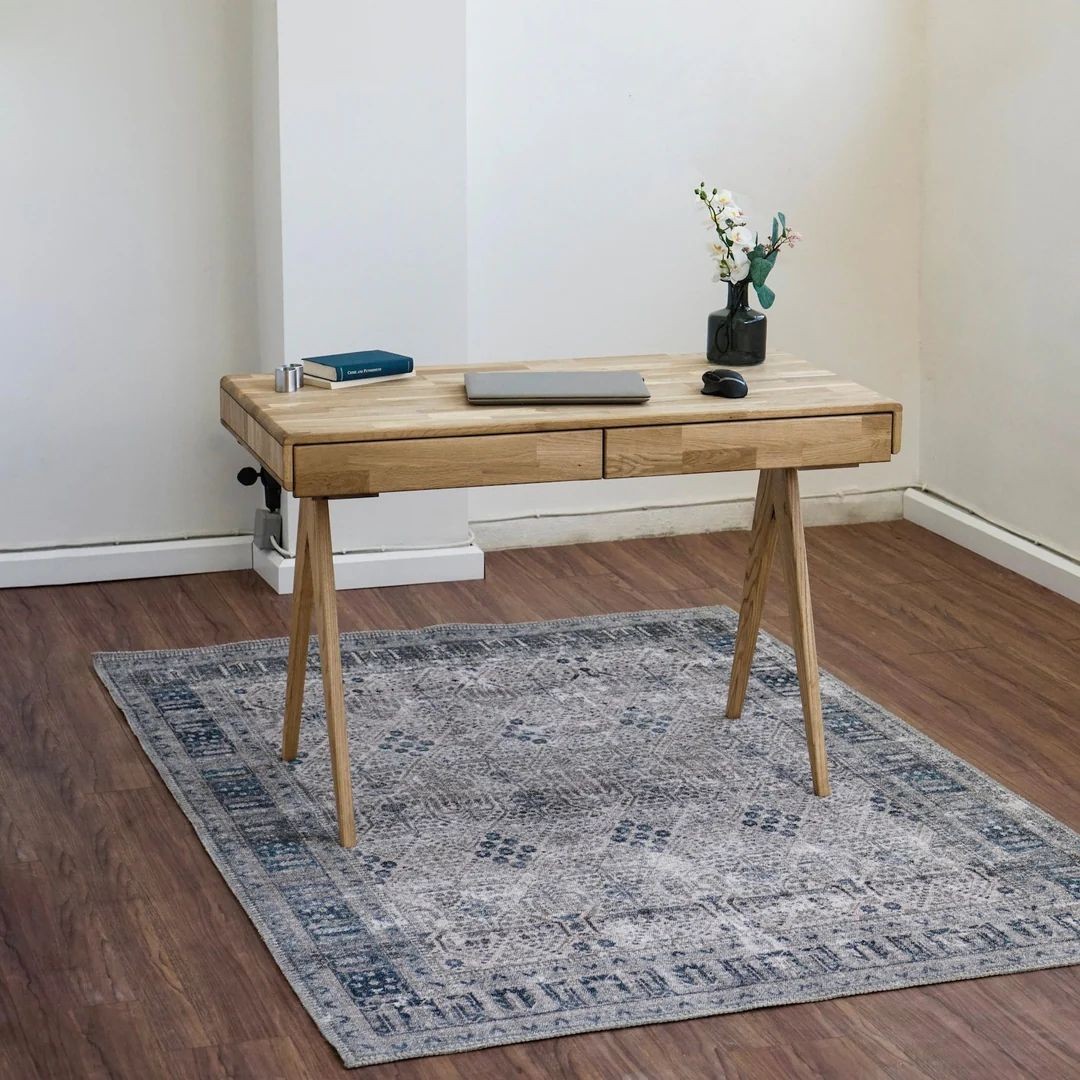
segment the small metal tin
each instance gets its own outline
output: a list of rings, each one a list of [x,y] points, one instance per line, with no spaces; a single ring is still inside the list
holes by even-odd
[[[275,390],[280,393],[296,392],[303,384],[303,366],[297,362],[275,368]]]

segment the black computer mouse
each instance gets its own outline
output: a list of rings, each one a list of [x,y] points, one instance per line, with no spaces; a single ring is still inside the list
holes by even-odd
[[[743,376],[734,370],[720,368],[707,370],[702,377],[703,385],[702,394],[721,396],[728,398],[742,398],[748,395],[748,386]]]

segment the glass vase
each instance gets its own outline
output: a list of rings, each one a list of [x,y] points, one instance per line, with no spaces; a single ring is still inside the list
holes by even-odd
[[[749,278],[738,283],[728,282],[728,295],[727,306],[709,314],[706,354],[709,363],[726,366],[746,366],[758,364],[764,361],[766,352],[767,319],[764,313],[749,307],[748,298]]]

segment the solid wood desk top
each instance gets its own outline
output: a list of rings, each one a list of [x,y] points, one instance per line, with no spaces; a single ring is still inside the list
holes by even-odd
[[[378,383],[364,389],[331,391],[310,387],[288,394],[275,393],[271,374],[225,376],[221,381],[221,420],[283,484],[297,495],[340,497],[393,491],[759,468],[838,466],[885,460],[899,449],[901,405],[835,374],[786,355],[772,354],[764,364],[743,370],[751,391],[745,399],[730,399],[701,395],[701,376],[707,365],[701,354],[601,358],[488,365],[423,367],[410,379]],[[653,396],[644,404],[470,406],[465,396],[464,377],[466,370],[579,370],[583,369],[640,370]]]
[[[307,444],[636,426],[892,412],[895,431],[899,431],[900,404],[842,377],[785,354],[772,354],[759,366],[739,369],[749,384],[750,394],[741,400],[701,395],[701,375],[709,366],[701,354],[657,355],[460,366],[421,366],[413,378],[380,383],[361,390],[331,391],[310,387],[288,395],[275,392],[270,373],[224,376],[221,388],[281,446]],[[467,370],[575,370],[640,370],[653,396],[642,405],[471,406],[465,397],[464,374]]]

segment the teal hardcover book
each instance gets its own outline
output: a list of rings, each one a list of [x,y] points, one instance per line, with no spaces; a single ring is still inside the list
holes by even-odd
[[[409,374],[413,371],[413,358],[383,350],[367,350],[363,351],[307,358],[302,361],[304,373],[336,382]]]

